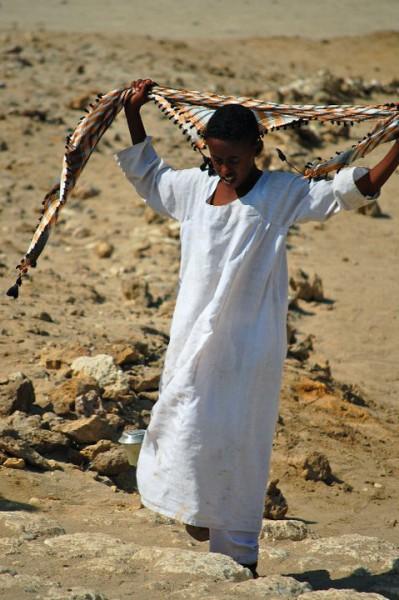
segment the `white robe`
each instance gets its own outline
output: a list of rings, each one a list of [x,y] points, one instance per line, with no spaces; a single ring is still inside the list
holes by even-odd
[[[158,157],[148,136],[145,141],[119,153],[117,160],[129,180],[152,208],[181,222],[181,261],[178,294],[160,387],[159,399],[154,406],[139,458],[137,480],[143,504],[152,510],[190,524],[218,529],[258,531],[261,525],[264,498],[275,426],[278,415],[278,402],[283,364],[287,349],[286,328],[288,285],[285,236],[292,223],[310,220],[323,220],[343,209],[354,209],[370,201],[359,192],[354,182],[366,169],[344,169],[331,180],[311,183],[299,176],[284,172],[264,172],[250,192],[227,205],[215,207],[208,202],[219,179],[199,169],[173,170]]]

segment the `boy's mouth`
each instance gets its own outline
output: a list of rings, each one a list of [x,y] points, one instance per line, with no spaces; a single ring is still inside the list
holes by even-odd
[[[230,185],[235,181],[235,176],[230,176],[228,177],[221,177],[222,180],[226,183]]]

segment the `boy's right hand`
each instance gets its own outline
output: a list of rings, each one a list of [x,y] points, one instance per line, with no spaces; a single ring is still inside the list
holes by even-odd
[[[134,109],[139,110],[145,103],[149,102],[148,95],[151,89],[155,84],[151,79],[139,79],[131,82],[131,87],[136,91],[127,101],[125,106]]]

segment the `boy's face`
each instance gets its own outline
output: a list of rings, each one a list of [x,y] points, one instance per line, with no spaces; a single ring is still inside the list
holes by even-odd
[[[235,142],[231,141],[226,141],[215,138],[208,138],[206,142],[210,153],[210,157],[214,168],[217,174],[224,183],[236,189],[242,185],[256,168],[255,159],[257,151],[257,145],[253,144],[248,141]]]

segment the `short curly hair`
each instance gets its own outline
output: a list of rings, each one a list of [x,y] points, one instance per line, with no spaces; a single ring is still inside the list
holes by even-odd
[[[221,107],[216,110],[208,122],[202,133],[203,139],[214,138],[225,141],[238,142],[247,142],[251,144],[258,144],[257,155],[262,151],[263,145],[261,141],[262,131],[252,110],[239,104],[229,104]],[[209,177],[216,174],[210,158],[204,156],[204,161],[200,168],[208,171]]]
[[[253,111],[239,104],[228,104],[216,110],[208,122],[202,135],[204,139],[210,138],[214,138],[226,141],[244,141],[255,142],[259,139],[261,134],[258,122]]]

